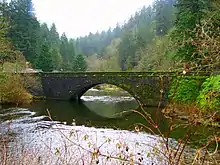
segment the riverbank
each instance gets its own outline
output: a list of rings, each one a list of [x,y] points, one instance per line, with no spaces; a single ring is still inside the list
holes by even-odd
[[[219,113],[215,111],[211,112],[212,111],[206,112],[205,112],[200,109],[196,106],[192,104],[190,105],[171,104],[169,104],[162,110],[163,114],[169,118],[173,118],[181,120],[185,120],[189,122],[190,123],[201,124],[205,126],[213,127],[217,127],[220,128],[220,115]]]

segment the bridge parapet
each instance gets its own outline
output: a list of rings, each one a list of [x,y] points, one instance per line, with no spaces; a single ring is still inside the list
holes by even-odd
[[[135,76],[139,75],[142,76],[208,76],[214,73],[212,72],[188,72],[185,74],[181,71],[164,72],[160,71],[162,72],[40,72],[38,73],[37,74],[48,75],[62,75],[60,76],[68,75],[66,76],[73,75],[95,75],[99,76],[110,75],[126,76],[130,75]],[[28,73],[26,74],[35,74],[37,73]]]

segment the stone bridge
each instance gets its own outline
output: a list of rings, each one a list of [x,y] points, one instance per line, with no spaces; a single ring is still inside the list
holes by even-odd
[[[171,81],[174,77],[181,76],[181,74],[176,72],[74,72],[76,73],[70,72],[66,72],[48,73],[42,72],[44,73],[40,73],[41,80],[44,93],[43,95],[48,99],[68,100],[79,101],[81,96],[88,90],[93,87],[99,84],[111,84],[119,87],[130,93],[130,94],[144,106],[163,106],[167,103],[168,99],[168,93]],[[190,75],[182,75],[183,76],[187,76],[196,77],[192,72]]]

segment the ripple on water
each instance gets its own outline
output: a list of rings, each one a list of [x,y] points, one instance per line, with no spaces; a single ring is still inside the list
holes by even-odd
[[[24,117],[28,117],[33,116],[37,113],[27,110],[29,109],[19,108],[7,108],[9,109],[4,109],[0,111],[0,118],[2,121],[9,120],[14,120]]]
[[[80,98],[84,101],[96,101],[108,103],[113,103],[111,102],[117,103],[115,102],[129,101],[136,100],[132,97],[126,96],[113,96],[115,97],[111,96],[83,96]]]
[[[31,162],[35,159],[41,160],[45,164],[62,164],[64,159],[70,160],[72,164],[84,164],[77,161],[83,157],[85,164],[90,164],[91,156],[91,152],[98,148],[101,154],[113,157],[129,158],[132,154],[135,161],[141,160],[143,164],[153,163],[156,164],[166,164],[162,161],[158,161],[161,156],[160,154],[151,156],[148,154],[153,152],[153,148],[158,148],[161,152],[162,150],[159,136],[155,136],[145,133],[139,133],[123,130],[103,129],[99,128],[82,126],[68,126],[55,121],[46,121],[44,116],[34,116],[34,113],[26,109],[17,109],[15,110],[10,110],[5,113],[5,116],[23,114],[19,118],[13,119],[10,123],[10,131],[14,133],[14,140],[9,143],[11,150],[15,158],[19,160],[19,156],[24,150],[31,154],[27,156],[27,160],[29,156]],[[100,156],[99,157],[100,164],[104,164],[106,161],[106,157]],[[113,159],[107,161],[107,164],[116,164],[117,160]],[[2,126],[8,124],[6,119],[1,125]],[[3,114],[0,118],[4,117]],[[143,158],[143,161],[139,158]]]
[[[26,134],[21,139],[20,143],[26,144],[27,150],[32,150],[37,151],[42,154],[40,154],[41,159],[49,158],[47,154],[52,152],[54,157],[53,159],[56,160],[57,156],[54,154],[59,151],[61,157],[64,152],[68,155],[71,153],[71,158],[73,162],[80,158],[83,154],[84,161],[89,163],[92,155],[87,151],[92,151],[96,148],[99,148],[100,153],[104,155],[110,155],[113,157],[118,157],[118,153],[119,154],[126,156],[133,154],[135,159],[138,159],[138,157],[143,157],[143,164],[152,163],[160,164],[164,164],[164,162],[158,162],[157,156],[148,156],[147,157],[148,153],[152,153],[153,149],[152,147],[156,148],[161,148],[160,143],[160,138],[156,136],[150,135],[146,133],[138,133],[127,131],[122,130],[104,129],[91,128],[83,126],[69,126],[60,124],[48,123],[46,124],[52,124],[48,127],[40,128],[35,127],[35,132],[30,132]],[[107,159],[101,156],[100,156],[100,162]],[[126,151],[125,147],[126,149],[127,146],[130,150]],[[40,123],[36,124],[40,126]],[[122,146],[119,148],[116,146]],[[47,155],[46,157],[43,156]]]

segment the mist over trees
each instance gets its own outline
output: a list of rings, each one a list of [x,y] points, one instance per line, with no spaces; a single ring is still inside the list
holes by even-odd
[[[214,0],[209,1],[203,0],[192,1],[190,0],[155,0],[151,6],[143,6],[142,9],[133,14],[123,25],[116,24],[116,26],[105,31],[93,33],[89,33],[88,35],[74,39],[69,38],[65,33],[59,35],[55,24],[52,24],[50,28],[46,23],[40,24],[36,17],[32,2],[31,0],[11,0],[9,4],[5,1],[1,2],[0,34],[1,60],[6,57],[9,52],[6,52],[4,47],[10,47],[9,50],[13,50],[21,52],[27,61],[30,62],[32,67],[38,69],[45,71],[61,70],[66,71],[149,71],[178,69],[184,63],[190,63],[192,67],[197,67],[202,64],[211,65],[214,69],[219,63],[219,31],[220,13],[219,9],[220,5],[218,1]],[[7,30],[3,27],[7,23]]]

